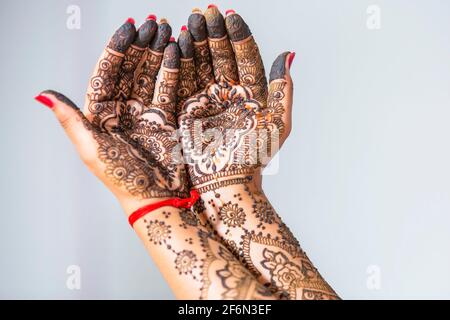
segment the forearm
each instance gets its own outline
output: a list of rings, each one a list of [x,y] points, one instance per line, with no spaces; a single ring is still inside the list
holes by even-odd
[[[134,228],[177,298],[182,299],[276,299],[269,290],[261,285],[251,273],[247,270],[219,240],[208,227],[204,225],[190,209],[180,209],[169,207],[165,207],[150,213],[136,222]]]
[[[283,298],[296,299],[329,299],[338,298],[336,294],[321,276],[301,248],[299,243],[293,234],[275,211],[266,197],[257,184],[248,183],[221,188],[201,194],[208,219],[221,237],[227,246],[258,279],[262,284],[269,284],[275,294]]]

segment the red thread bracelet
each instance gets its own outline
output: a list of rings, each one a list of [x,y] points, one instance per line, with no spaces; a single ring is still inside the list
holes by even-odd
[[[131,214],[128,219],[130,225],[133,227],[134,223],[145,215],[155,210],[165,206],[170,206],[178,208],[191,208],[196,202],[200,196],[196,190],[191,190],[189,198],[174,198],[168,199],[155,203],[150,204],[138,209]]]

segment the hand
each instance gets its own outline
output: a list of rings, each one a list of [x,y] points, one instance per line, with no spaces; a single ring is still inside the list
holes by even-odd
[[[182,31],[179,41],[183,59],[196,61],[197,73],[193,73],[191,64],[182,64],[179,95],[181,113],[178,118],[184,155],[187,161],[192,184],[202,193],[215,190],[228,185],[247,183],[260,175],[260,168],[268,163],[274,154],[289,135],[291,124],[291,114],[293,85],[289,72],[289,66],[295,54],[286,52],[278,56],[272,67],[268,86],[262,61],[258,48],[247,25],[239,15],[232,12],[224,19],[218,9],[213,6],[206,11],[204,16],[199,12],[194,12],[189,19],[189,30]],[[186,100],[186,95],[197,89],[202,90]]]
[[[87,165],[107,186],[117,197],[128,214],[146,204],[168,197],[184,197],[188,195],[188,185],[184,165],[176,159],[180,154],[174,134],[176,127],[175,109],[179,62],[179,50],[177,44],[169,41],[172,29],[164,20],[158,25],[151,17],[136,31],[133,20],[129,20],[117,30],[99,60],[89,84],[85,106],[83,114],[65,95],[52,91],[44,91],[39,99],[49,99],[52,109],[78,150],[81,157]],[[162,63],[160,79],[156,78]]]

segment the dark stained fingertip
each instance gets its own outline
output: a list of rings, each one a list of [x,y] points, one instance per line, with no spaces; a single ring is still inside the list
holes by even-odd
[[[171,27],[168,23],[164,22],[159,25],[155,36],[153,39],[150,44],[150,49],[157,52],[163,52],[165,47],[169,41],[172,33],[172,31]]]
[[[136,30],[135,25],[131,23],[127,20],[115,33],[112,37],[108,45],[108,48],[121,53],[125,53],[127,49],[133,42],[135,38],[136,34]]]
[[[163,63],[164,67],[172,69],[179,69],[180,65],[180,51],[178,46],[176,42],[170,42],[167,46],[164,51],[164,58]]]
[[[224,37],[226,34],[225,22],[223,17],[217,7],[213,6],[213,7],[208,8],[205,13],[205,17],[208,36],[210,38],[216,39]]]
[[[290,52],[284,52],[277,57],[272,65],[270,73],[269,82],[279,79],[284,79],[286,74],[286,59],[289,54],[290,56]]]
[[[206,21],[204,15],[200,13],[193,13],[189,16],[188,21],[188,28],[194,39],[194,41],[199,42],[204,41],[207,37],[206,25]]]
[[[42,92],[41,93],[40,95],[44,94],[48,94],[52,95],[58,100],[63,103],[64,103],[73,109],[77,111],[79,111],[79,109],[74,102],[73,102],[68,98],[64,95],[56,91],[52,90],[46,90]]]
[[[189,31],[185,30],[182,29],[179,36],[178,40],[178,44],[181,52],[181,58],[189,59],[194,57],[194,51],[193,38]]]
[[[243,40],[247,38],[252,34],[248,26],[239,14],[229,14],[225,19],[225,23],[228,34],[230,40],[235,42]]]
[[[156,33],[158,26],[155,20],[149,19],[148,19],[141,25],[137,32],[137,35],[135,40],[133,44],[141,48],[144,48],[148,46],[150,42],[153,38]]]

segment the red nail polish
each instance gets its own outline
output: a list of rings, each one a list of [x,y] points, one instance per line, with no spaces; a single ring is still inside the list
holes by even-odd
[[[47,97],[42,95],[39,95],[35,97],[35,100],[43,104],[51,109],[54,107],[54,104],[52,100]]]
[[[289,68],[291,68],[291,66],[295,57],[296,53],[295,52],[291,52],[291,54],[290,54],[288,62]]]
[[[128,23],[130,23],[134,25],[135,24],[135,20],[134,19],[130,17],[131,18],[129,18],[125,21]]]
[[[152,14],[150,14],[147,18],[147,20],[151,20],[156,21],[157,19],[156,15]]]
[[[236,10],[230,9],[226,11],[225,15],[227,16],[233,14],[237,13],[234,11]]]
[[[209,6],[208,4],[208,9],[215,8],[216,8],[218,7],[214,4],[210,4]]]
[[[187,27],[188,26],[184,25],[181,27],[181,31],[187,31]]]
[[[171,37],[170,38],[169,42],[175,42],[175,38],[173,36]]]

